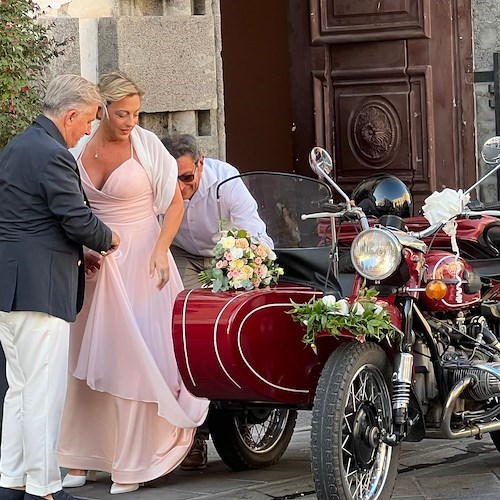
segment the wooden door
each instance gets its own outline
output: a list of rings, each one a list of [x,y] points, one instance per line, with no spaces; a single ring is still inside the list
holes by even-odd
[[[242,172],[260,170],[292,172],[294,168],[292,156],[292,133],[293,125],[290,113],[291,102],[290,95],[288,30],[287,9],[288,0],[252,0],[252,2],[243,2],[236,0],[220,0],[226,143],[226,159]],[[309,28],[307,20],[302,19],[302,23]],[[312,111],[312,95],[310,95],[310,108]],[[310,40],[306,40],[306,45],[310,46]],[[307,1],[301,0],[307,5]]]
[[[333,152],[338,183],[349,192],[361,180],[374,173],[387,172],[396,175],[411,188],[417,207],[431,191],[445,187],[468,187],[476,178],[472,60],[471,1],[464,0],[310,0],[311,28],[310,58],[312,75],[316,141]]]

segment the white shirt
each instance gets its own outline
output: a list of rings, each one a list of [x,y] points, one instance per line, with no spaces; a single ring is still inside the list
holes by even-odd
[[[228,229],[237,228],[246,230],[272,248],[274,243],[266,233],[266,226],[257,213],[257,204],[241,179],[230,180],[219,189],[219,204],[217,200],[217,187],[223,180],[239,175],[238,170],[231,165],[222,161],[205,157],[199,187],[190,200],[184,200],[184,215],[178,232],[174,240],[173,244],[194,255],[206,257],[213,257],[212,249],[215,245],[214,238],[219,231],[219,220],[228,221],[223,228]]]

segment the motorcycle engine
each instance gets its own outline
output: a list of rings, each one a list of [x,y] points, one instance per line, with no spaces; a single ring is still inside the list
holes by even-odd
[[[468,398],[478,401],[485,401],[489,399],[500,395],[500,380],[493,375],[482,370],[476,368],[472,367],[465,367],[450,371],[450,383],[454,385],[467,376],[472,376],[475,380],[473,387],[464,391],[463,395]],[[491,366],[500,371],[500,363],[491,363]]]
[[[426,317],[437,345],[442,382],[448,391],[466,377],[472,377],[473,382],[461,395],[459,402],[461,408],[455,408],[455,411],[475,411],[483,407],[485,403],[500,396],[500,380],[494,373],[500,374],[500,328],[496,304],[484,304],[475,310],[476,316],[460,311],[441,317],[437,314],[427,313]],[[424,412],[428,426],[434,424],[439,425],[442,409],[439,403],[438,380],[435,368],[431,366],[431,352],[423,336],[418,335],[414,347],[415,379],[414,390]]]

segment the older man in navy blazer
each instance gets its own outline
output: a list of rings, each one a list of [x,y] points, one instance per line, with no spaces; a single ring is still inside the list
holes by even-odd
[[[5,395],[0,463],[0,499],[46,499],[63,500],[75,498],[62,491],[60,472],[54,455],[66,389],[69,333],[69,322],[73,322],[82,303],[84,280],[83,246],[105,254],[114,250],[119,245],[119,237],[93,215],[85,200],[76,163],[68,148],[75,146],[81,137],[88,133],[102,99],[95,85],[76,75],[61,75],[49,84],[43,104],[43,112],[28,129],[11,140],[0,154],[0,338],[7,362],[7,379],[9,387]]]

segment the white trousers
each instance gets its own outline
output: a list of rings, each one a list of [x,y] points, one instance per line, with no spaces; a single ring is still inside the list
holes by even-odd
[[[58,491],[62,488],[60,470],[57,463],[55,453],[67,383],[69,336],[69,323],[59,318],[38,312],[13,311],[8,313],[0,311],[0,340],[5,353],[8,388],[4,401],[0,464],[0,486],[8,488],[25,486],[27,492],[37,496],[45,496]]]

